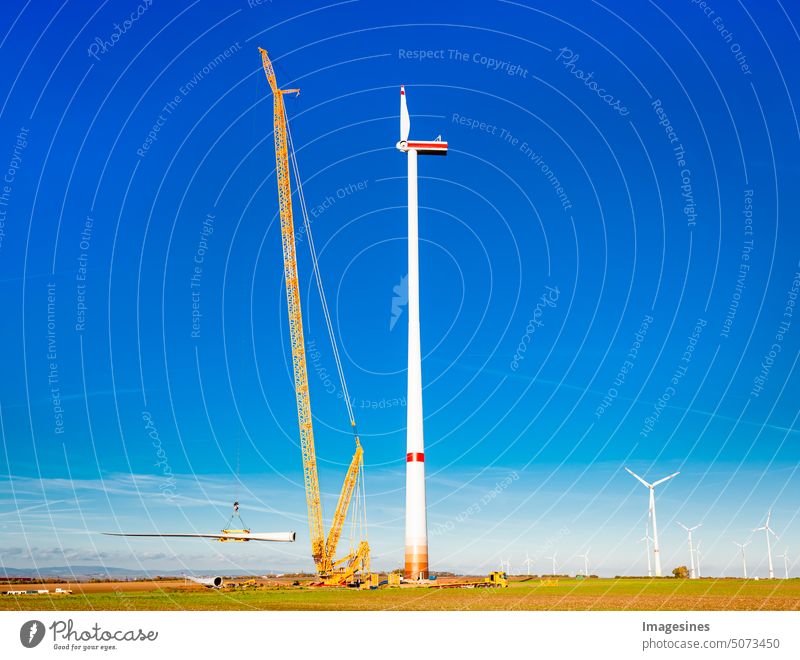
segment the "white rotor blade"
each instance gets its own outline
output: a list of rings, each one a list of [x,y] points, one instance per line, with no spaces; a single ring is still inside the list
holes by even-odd
[[[404,87],[405,86],[401,86],[400,95],[400,141],[407,141],[410,129],[410,120]]]
[[[295,532],[242,533],[109,533],[103,532],[104,535],[134,537],[184,538],[206,538],[215,539],[265,541],[268,542],[295,542]]]
[[[653,487],[665,482],[668,480],[673,478],[679,474],[679,472],[677,472],[672,474],[653,483]]]
[[[649,488],[652,486],[632,471],[626,467],[625,468],[626,471],[633,476],[645,486]]]

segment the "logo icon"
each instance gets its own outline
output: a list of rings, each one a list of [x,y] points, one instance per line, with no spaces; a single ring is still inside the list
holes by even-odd
[[[408,303],[408,277],[407,275],[402,278],[398,284],[393,287],[393,291],[394,295],[392,299],[391,316],[389,326],[390,331],[393,330],[396,324],[402,315],[404,309]]]
[[[35,620],[30,620],[22,625],[20,632],[20,640],[23,646],[27,648],[34,648],[43,640],[45,632],[45,626],[41,621]]]

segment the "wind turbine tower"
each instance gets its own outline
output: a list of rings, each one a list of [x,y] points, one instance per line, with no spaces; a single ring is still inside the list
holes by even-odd
[[[690,528],[679,522],[677,524],[687,531],[688,535],[688,541],[690,556],[690,564],[691,570],[690,577],[693,579],[699,576],[696,574],[699,573],[699,568],[696,568],[695,561],[695,554],[692,539],[692,532],[703,524],[702,523]]]
[[[654,490],[655,487],[677,476],[679,472],[674,473],[651,484],[646,481],[626,467],[625,470],[634,477],[641,483],[649,489],[649,516],[652,522],[653,532],[653,550],[656,576],[661,578],[662,574],[660,555],[660,548],[658,538],[655,507]]]
[[[525,566],[526,564],[527,575],[530,576],[530,569],[532,561],[528,553],[526,551],[526,557],[524,561]]]
[[[646,542],[646,552],[648,568],[648,577],[653,577],[652,566],[650,552],[650,543],[652,539],[649,534],[649,529],[646,524],[645,536],[641,538],[638,542]]]
[[[734,541],[733,543],[739,547],[741,551],[742,558],[743,578],[747,580],[747,573],[745,551],[745,547],[751,543],[751,541],[747,541],[746,543],[742,544]]]
[[[752,531],[765,531],[767,545],[768,561],[769,579],[774,579],[774,574],[771,550],[770,534],[774,535],[777,541],[779,538],[769,526],[771,515],[771,508],[768,512],[767,518],[764,526],[755,529]]]
[[[550,557],[546,557],[546,559],[551,559],[552,561],[552,575],[556,575],[556,559],[557,553],[554,552],[554,555]]]
[[[784,562],[785,575],[785,579],[789,579],[788,565],[789,567],[788,560],[788,547],[787,547],[783,555],[778,555],[778,558],[783,558]]]
[[[586,553],[577,556],[584,559],[584,576],[588,578],[589,574],[589,564],[588,559],[590,548],[587,548]]]
[[[701,577],[700,564],[700,546],[702,541],[699,541],[695,549],[696,557],[696,570],[697,572],[696,577],[699,578]],[[696,576],[691,576],[694,577]]]
[[[400,88],[400,138],[395,147],[407,155],[408,243],[408,350],[407,419],[405,555],[404,575],[408,579],[423,579],[428,577],[428,549],[425,478],[421,365],[419,290],[417,155],[447,155],[448,144],[440,139],[433,141],[409,141],[410,121],[404,86]]]

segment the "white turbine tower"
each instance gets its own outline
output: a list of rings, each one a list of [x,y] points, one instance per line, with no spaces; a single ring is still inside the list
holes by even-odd
[[[771,552],[770,533],[778,540],[780,539],[769,526],[771,515],[771,508],[768,512],[767,518],[764,526],[755,529],[752,531],[765,531],[767,546],[768,560],[769,578],[774,579],[774,572]]]
[[[700,578],[702,575],[700,569],[700,546],[703,541],[699,541],[695,549],[696,555],[696,562],[697,578]]]
[[[649,529],[646,525],[645,536],[638,540],[639,543],[644,542],[646,543],[646,551],[648,570],[648,578],[653,576],[651,560],[650,551],[650,543],[652,539],[649,534]]]
[[[697,577],[696,573],[699,573],[699,569],[700,568],[696,569],[695,562],[695,557],[692,539],[692,532],[696,529],[702,525],[702,523],[690,528],[679,522],[677,524],[681,527],[688,532],[688,541],[690,556],[690,578],[695,578]]]
[[[556,559],[557,553],[554,552],[554,555],[550,557],[544,557],[547,559],[551,559],[552,561],[552,575],[555,576],[556,574]]]
[[[776,557],[780,558],[784,558],[785,579],[789,579],[788,560],[788,547],[787,547],[783,555],[779,555]]]
[[[588,578],[589,572],[589,566],[588,559],[590,548],[587,548],[586,553],[577,556],[584,559],[584,576]]]
[[[659,485],[678,475],[679,472],[674,473],[651,484],[647,482],[626,467],[625,470],[645,486],[649,489],[649,515],[652,522],[653,530],[653,548],[655,568],[655,573],[657,577],[661,577],[662,573],[661,567],[660,552],[657,529],[655,507],[654,488]]]
[[[417,154],[447,154],[447,141],[409,141],[410,122],[404,87],[400,88],[400,139],[396,145],[397,149],[407,154],[408,178],[408,298],[407,310],[408,330],[407,460],[406,489],[405,552],[404,574],[407,579],[428,578],[428,548],[425,482],[421,363],[419,296],[418,215]]]
[[[743,579],[747,579],[746,557],[745,554],[745,547],[751,543],[751,541],[747,541],[746,543],[742,544],[734,541],[733,543],[740,548],[742,557]]]
[[[532,561],[528,553],[526,551],[526,557],[524,561],[525,566],[526,564],[527,571],[527,575],[530,576],[530,569]]]

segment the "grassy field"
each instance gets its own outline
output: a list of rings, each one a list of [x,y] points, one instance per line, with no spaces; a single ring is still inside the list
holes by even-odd
[[[561,579],[557,585],[546,586],[535,579],[528,581],[512,581],[508,588],[488,589],[448,589],[400,588],[365,591],[295,587],[279,587],[241,590],[208,590],[200,588],[185,588],[175,583],[152,583],[146,588],[77,592],[71,595],[0,596],[0,610],[352,610],[800,610],[800,579],[782,580],[754,580],[596,579],[587,580]]]

